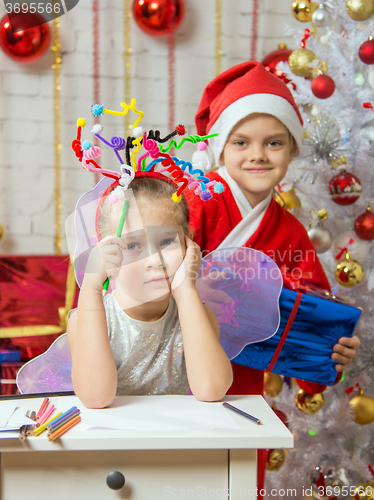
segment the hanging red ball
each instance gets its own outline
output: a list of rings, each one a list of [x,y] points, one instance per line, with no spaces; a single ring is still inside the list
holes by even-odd
[[[149,35],[157,37],[162,37],[167,36],[176,31],[182,23],[184,17],[185,9],[183,0],[134,0],[132,8],[134,18],[137,24],[143,31]]]
[[[369,65],[374,63],[374,40],[373,39],[369,40],[368,40],[361,45],[359,49],[358,55],[362,62]]]
[[[352,204],[357,201],[360,196],[362,189],[361,183],[358,178],[354,175],[350,173],[343,171],[332,178],[329,184],[329,187],[332,200],[336,203],[340,205],[348,205]]]
[[[0,20],[0,46],[7,56],[18,62],[25,63],[29,63],[38,59],[45,53],[49,46],[51,38],[49,26],[41,15],[37,13],[28,13],[12,14],[12,24],[11,26],[7,14]],[[36,21],[39,25],[35,26]]]
[[[286,427],[288,427],[287,416],[281,411],[275,408],[272,408],[274,412],[277,416],[282,422]]]
[[[292,50],[286,48],[280,45],[278,50],[275,50],[270,53],[263,59],[262,64],[266,70],[285,81],[287,84],[290,80],[287,79],[283,73],[283,71],[277,68],[278,62],[288,62],[289,57],[292,52]]]
[[[335,89],[335,84],[332,78],[327,75],[323,74],[313,79],[311,86],[312,91],[314,95],[318,98],[323,99],[330,97],[333,93]]]
[[[361,239],[366,240],[374,240],[374,213],[372,212],[370,207],[368,207],[366,212],[357,217],[354,228],[356,233]]]

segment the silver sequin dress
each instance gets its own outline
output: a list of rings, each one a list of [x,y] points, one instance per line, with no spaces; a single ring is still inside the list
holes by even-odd
[[[106,295],[104,302],[108,327],[108,332],[112,350],[117,368],[118,380],[117,395],[183,394],[189,394],[190,389],[188,382],[184,355],[182,335],[179,320],[177,306],[172,296],[171,296],[168,308],[163,317],[153,322],[144,322],[132,319],[122,310],[112,293]]]

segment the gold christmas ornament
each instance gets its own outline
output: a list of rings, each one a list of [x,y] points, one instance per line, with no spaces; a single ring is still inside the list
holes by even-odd
[[[290,54],[288,61],[291,70],[295,75],[305,77],[311,77],[313,74],[313,68],[310,68],[309,64],[316,58],[316,56],[313,51],[303,48],[295,50]]]
[[[268,395],[272,397],[274,397],[278,395],[281,391],[283,386],[283,381],[280,375],[273,373],[269,372],[265,372],[264,377],[264,392]]]
[[[315,2],[310,2],[307,0],[297,0],[292,3],[291,10],[295,18],[301,22],[311,22],[314,11],[315,11],[319,8],[319,4]]]
[[[6,234],[4,226],[0,224],[0,241],[4,239],[5,238],[5,234]]]
[[[295,193],[294,188],[291,188],[290,190],[286,192],[282,192],[276,195],[275,200],[278,203],[284,208],[288,210],[289,210],[294,207],[301,207],[301,202],[300,200]]]
[[[369,482],[359,484],[355,487],[354,492],[355,493],[352,497],[351,496],[352,500],[374,500],[374,482],[370,481],[367,481]]]
[[[268,451],[268,460],[266,464],[266,470],[273,471],[277,471],[284,465],[286,458],[286,454],[284,450],[282,449],[273,449]]]
[[[347,0],[346,7],[346,12],[353,20],[358,21],[364,21],[368,19],[373,15],[374,11],[374,0]]]
[[[295,398],[295,402],[298,409],[304,413],[310,415],[317,413],[322,407],[324,403],[324,398],[322,393],[314,394],[307,393],[304,389],[300,389],[296,394]]]
[[[358,261],[352,259],[349,252],[346,252],[345,260],[340,261],[336,266],[335,271],[335,277],[339,284],[346,287],[353,287],[360,283],[363,279],[364,273],[363,269],[361,265]]]
[[[350,400],[350,404],[354,409],[356,417],[354,419],[355,422],[361,425],[365,425],[370,423],[374,421],[374,399],[368,396],[367,397],[361,389],[357,396]]]

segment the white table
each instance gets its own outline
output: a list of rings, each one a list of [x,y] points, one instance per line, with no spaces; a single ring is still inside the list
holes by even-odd
[[[222,403],[200,403],[192,396],[139,396],[116,398],[112,408],[103,410],[88,410],[74,397],[57,397],[55,402],[62,411],[76,404],[81,410],[82,422],[59,439],[50,443],[45,434],[22,441],[17,438],[0,438],[1,468],[1,500],[104,500],[109,499],[154,500],[183,497],[221,498],[233,500],[245,498],[256,498],[256,450],[260,448],[292,448],[293,436],[277,417],[261,396],[227,396],[225,400],[262,420],[261,426],[222,407]],[[125,485],[118,492],[109,488],[106,481],[108,474],[118,470],[125,478]],[[20,399],[16,403],[31,409],[38,409],[41,403],[38,399]],[[126,416],[132,420],[123,420],[122,429],[98,429],[99,425],[114,425]],[[96,422],[96,428],[86,428],[88,422]]]

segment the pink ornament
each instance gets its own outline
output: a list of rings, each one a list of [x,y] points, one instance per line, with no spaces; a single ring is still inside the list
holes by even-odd
[[[197,149],[200,151],[205,151],[207,147],[206,143],[204,142],[199,142],[197,146]]]

